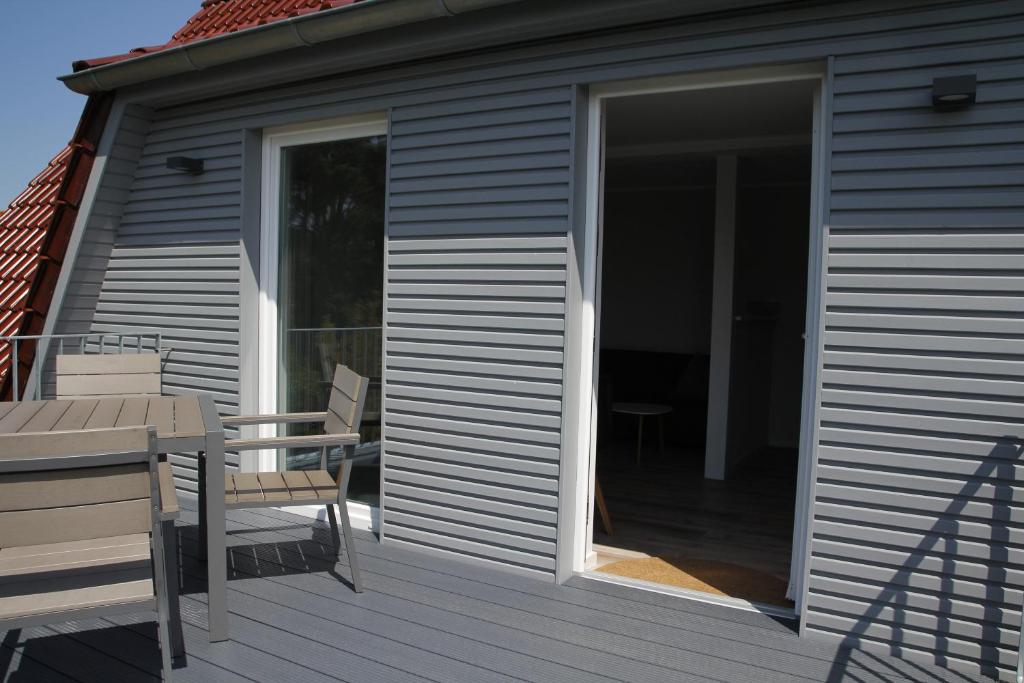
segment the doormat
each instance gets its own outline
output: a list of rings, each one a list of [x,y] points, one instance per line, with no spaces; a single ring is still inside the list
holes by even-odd
[[[768,604],[790,607],[793,603],[786,599],[787,582],[771,574],[739,565],[724,562],[674,556],[622,560],[602,566],[597,571],[608,574],[667,585],[727,597]]]

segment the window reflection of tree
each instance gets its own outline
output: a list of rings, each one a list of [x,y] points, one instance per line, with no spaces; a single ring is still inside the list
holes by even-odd
[[[381,340],[386,156],[386,139],[381,136],[297,146],[285,150],[282,162],[282,203],[280,245],[280,286],[281,354],[284,364],[280,394],[286,411],[323,411],[335,363],[343,363],[372,380],[365,412],[380,413]],[[377,466],[356,467],[349,496],[374,502],[378,491]],[[318,466],[319,453],[303,452],[288,454],[289,469]],[[361,431],[365,441],[379,440],[379,426],[368,424]],[[294,434],[303,427],[292,427]]]

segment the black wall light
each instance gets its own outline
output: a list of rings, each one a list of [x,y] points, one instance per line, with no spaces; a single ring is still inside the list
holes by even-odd
[[[166,161],[166,165],[168,169],[185,172],[195,176],[204,173],[204,160],[182,156],[175,156],[173,157],[168,157]]]
[[[932,86],[932,98],[933,108],[940,111],[954,110],[967,107],[976,102],[977,79],[975,74],[934,78]]]

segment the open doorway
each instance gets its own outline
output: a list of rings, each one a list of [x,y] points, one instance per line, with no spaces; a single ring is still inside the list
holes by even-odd
[[[819,80],[808,79],[608,97],[604,102],[596,317],[593,473],[595,510],[589,570],[633,583],[659,585],[730,601],[792,608],[795,535],[803,533],[796,515],[806,386],[804,377],[809,255],[814,253],[809,222],[812,201],[814,106]]]

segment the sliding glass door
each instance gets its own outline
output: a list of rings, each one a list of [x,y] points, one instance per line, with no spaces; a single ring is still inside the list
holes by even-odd
[[[383,284],[387,137],[368,126],[346,126],[279,138],[272,159],[277,165],[275,234],[276,268],[274,303],[276,323],[275,358],[276,409],[280,412],[312,412],[325,410],[335,366],[340,363],[371,379],[361,431],[363,442],[358,448],[348,498],[377,506],[379,486]],[[291,449],[277,453],[279,469],[319,469],[320,449]],[[328,454],[329,469],[335,473],[341,453],[338,448]],[[307,425],[291,425],[289,434],[312,429]]]

